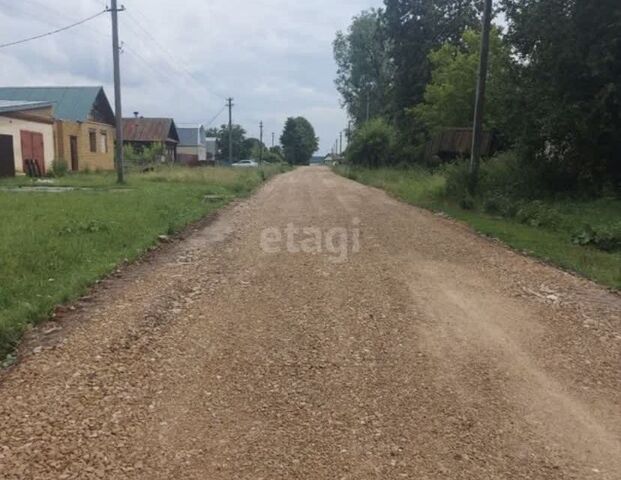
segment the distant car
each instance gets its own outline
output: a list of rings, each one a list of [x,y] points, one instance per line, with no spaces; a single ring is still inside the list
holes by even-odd
[[[256,161],[252,160],[241,160],[231,165],[232,167],[245,168],[254,167],[258,167],[259,165]]]

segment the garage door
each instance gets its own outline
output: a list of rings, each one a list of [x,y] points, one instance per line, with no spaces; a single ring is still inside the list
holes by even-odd
[[[24,164],[24,172],[28,172],[28,161],[33,161],[37,163],[39,172],[43,175],[45,172],[44,145],[43,140],[43,136],[41,133],[28,131],[20,131],[21,137],[22,157]]]
[[[0,177],[15,176],[15,165],[13,143],[13,135],[0,135]]]

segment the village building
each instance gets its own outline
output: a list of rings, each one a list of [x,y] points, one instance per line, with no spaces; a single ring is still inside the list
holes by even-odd
[[[177,150],[179,142],[179,136],[177,128],[172,118],[147,118],[135,116],[134,118],[123,118],[123,144],[130,145],[138,152],[142,151],[147,147],[151,148],[156,145],[163,145],[163,156],[162,161],[173,163],[177,161]]]
[[[51,167],[55,157],[54,148],[54,127],[53,108],[51,102],[19,101],[0,100],[0,177],[14,176],[19,173],[30,173],[37,176],[44,175]]]
[[[114,170],[114,154],[115,122],[114,113],[106,96],[102,86],[93,87],[0,87],[0,100],[24,102],[46,102],[51,104],[53,109],[54,152],[50,157],[60,162],[65,162],[69,171],[94,170]]]
[[[179,162],[186,165],[205,165],[207,161],[208,146],[207,142],[206,131],[203,125],[198,125],[194,127],[181,127],[177,130],[179,131],[180,142],[177,150],[178,154]]]

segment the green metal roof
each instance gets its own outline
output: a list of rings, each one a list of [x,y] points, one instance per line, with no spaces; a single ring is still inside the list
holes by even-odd
[[[29,101],[40,101],[53,103],[54,109],[54,114],[55,118],[63,120],[80,121],[87,121],[93,110],[98,97],[103,91],[103,87],[99,86],[93,87],[0,87],[0,100]],[[106,98],[107,109],[112,112],[111,108]]]

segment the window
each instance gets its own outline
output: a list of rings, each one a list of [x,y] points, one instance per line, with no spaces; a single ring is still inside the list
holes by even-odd
[[[101,147],[100,150],[103,154],[108,152],[108,147],[107,132],[105,131],[101,131],[100,134],[100,143]]]
[[[97,151],[97,138],[96,131],[94,130],[89,130],[89,136],[90,152],[92,153],[96,153]]]

